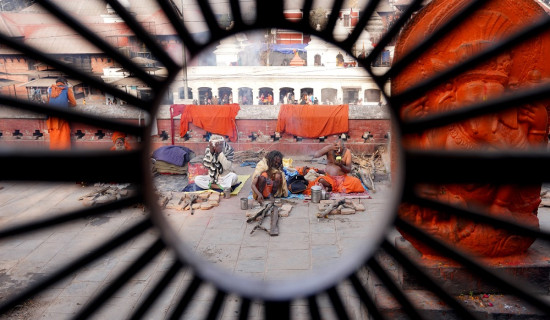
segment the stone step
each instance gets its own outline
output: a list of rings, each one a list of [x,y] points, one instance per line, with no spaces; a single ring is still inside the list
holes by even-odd
[[[502,319],[513,320],[547,320],[549,316],[530,306],[515,296],[503,295],[480,294],[460,295],[454,297],[464,304],[468,310],[469,310],[480,319],[489,320],[498,320]],[[426,319],[451,320],[463,319],[442,300],[429,291],[421,290],[404,290],[404,292],[421,315]],[[410,319],[405,313],[401,306],[385,288],[379,286],[375,288],[373,296],[376,304],[380,311],[387,319],[398,320],[406,320]]]
[[[439,282],[448,293],[455,295],[474,293],[499,293],[506,294],[499,287],[480,277],[467,268],[451,260],[430,258],[422,258],[419,252],[407,241],[401,237],[397,237],[396,246],[420,265],[430,275]],[[550,286],[550,253],[548,247],[537,241],[524,255],[516,257],[495,258],[483,260],[482,264],[513,281],[521,283],[535,294],[548,295]],[[425,289],[414,274],[402,268],[398,268],[398,277],[403,290]]]

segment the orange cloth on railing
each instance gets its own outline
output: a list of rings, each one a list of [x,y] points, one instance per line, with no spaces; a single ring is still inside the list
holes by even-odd
[[[306,138],[312,138],[325,137],[331,135],[348,132],[349,124],[349,107],[347,104],[343,105],[285,105],[281,105],[278,117],[276,131],[282,133],[284,132]]]
[[[235,119],[240,108],[239,104],[228,104],[224,105],[186,105],[181,116],[180,127],[180,136],[184,136],[188,130],[188,123],[191,122],[195,125],[209,132],[225,136],[227,135],[231,141],[235,141],[237,138],[237,132]]]

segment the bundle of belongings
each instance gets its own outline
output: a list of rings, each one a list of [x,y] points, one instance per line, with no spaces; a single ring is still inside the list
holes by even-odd
[[[188,164],[190,160],[194,157],[194,152],[188,148],[181,146],[162,146],[154,151],[152,155],[153,167],[153,172],[160,174],[173,174],[182,175],[188,173]]]
[[[296,194],[300,193],[304,193],[304,191],[310,191],[308,190],[311,186],[311,182],[315,181],[321,174],[319,173],[320,169],[305,166],[303,167],[299,167],[295,169],[291,168],[284,168],[287,181],[288,188],[290,192]],[[305,192],[306,194],[309,192]]]

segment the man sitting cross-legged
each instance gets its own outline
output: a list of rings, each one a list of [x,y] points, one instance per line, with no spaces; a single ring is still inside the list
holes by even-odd
[[[282,170],[282,162],[283,156],[280,151],[273,150],[266,155],[256,166],[256,168],[253,174],[252,186],[253,198],[257,200],[261,205],[264,199],[276,197],[286,197],[288,194],[288,190],[284,173]]]
[[[324,176],[320,176],[312,183],[309,185],[321,185],[328,191],[340,193],[359,193],[365,191],[359,179],[347,174],[351,172],[352,160],[351,151],[344,146],[344,141],[340,139],[337,143],[331,144],[326,146],[315,153],[313,158],[317,158],[326,155],[327,159],[327,163]]]

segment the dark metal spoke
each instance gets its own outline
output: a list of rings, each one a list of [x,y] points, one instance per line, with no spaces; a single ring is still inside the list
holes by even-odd
[[[221,310],[222,307],[226,296],[226,293],[222,291],[218,290],[217,291],[217,292],[213,302],[212,303],[209,308],[209,312],[206,318],[208,320],[214,320],[218,318],[218,315]]]
[[[241,298],[241,302],[239,310],[239,320],[244,320],[248,319],[248,317],[250,310],[251,303],[250,299],[242,297]]]
[[[128,103],[142,109],[147,110],[148,106],[146,102],[122,91],[108,84],[103,81],[88,74],[80,71],[72,67],[46,55],[42,52],[9,37],[0,32],[0,43],[1,43],[34,59],[61,71],[70,76],[81,80],[98,89],[119,97]]]
[[[284,18],[284,0],[271,0],[269,1],[256,1],[256,20],[254,24],[255,28],[275,27],[279,24],[283,24],[288,21]]]
[[[46,114],[51,117],[56,117],[68,120],[72,122],[76,122],[101,128],[114,130],[123,132],[137,136],[141,136],[143,132],[143,128],[132,124],[117,121],[90,114],[80,112],[69,109],[65,109],[45,104],[37,103],[27,100],[22,100],[8,96],[0,95],[0,104],[41,114]]]
[[[420,206],[433,209],[445,213],[454,215],[458,217],[489,225],[495,228],[505,229],[514,232],[515,234],[538,238],[550,241],[550,233],[543,231],[512,221],[507,220],[490,215],[478,210],[470,209],[464,209],[440,202],[425,198],[416,194],[413,191],[405,196],[404,201],[416,204]]]
[[[522,30],[497,43],[459,64],[457,64],[450,68],[435,75],[428,79],[410,87],[400,94],[393,95],[390,102],[395,108],[407,101],[411,101],[423,95],[428,91],[453,78],[467,70],[485,61],[490,58],[494,57],[511,48],[531,39],[548,30],[550,26],[550,16],[545,16]]]
[[[528,286],[501,274],[495,270],[491,270],[475,260],[455,247],[453,247],[441,241],[426,233],[422,230],[402,219],[398,218],[395,225],[437,251],[467,267],[482,279],[485,279],[492,284],[499,287],[507,292],[511,293],[537,308],[548,315],[550,315],[550,304],[529,291]]]
[[[93,216],[105,214],[112,211],[128,207],[141,201],[143,197],[139,194],[124,198],[125,199],[116,200],[112,202],[91,207],[59,215],[54,217],[34,219],[30,222],[20,224],[20,225],[4,228],[0,232],[0,239],[2,239],[40,230],[73,221]]]
[[[85,254],[79,258],[58,270],[44,279],[39,281],[22,292],[13,296],[0,305],[0,315],[5,313],[14,307],[45,290],[52,285],[64,279],[70,275],[119,247],[141,234],[150,228],[152,224],[150,220],[145,220],[130,228],[116,237],[109,240],[89,253]]]
[[[181,39],[183,43],[184,47],[182,50],[188,49],[193,55],[199,52],[202,48],[202,46],[199,46],[193,38],[188,30],[183,23],[183,12],[178,8],[174,6],[167,0],[157,0],[157,1],[171,23],[178,35]]]
[[[334,39],[334,35],[332,33],[335,27],[339,14],[340,11],[343,5],[343,0],[334,0],[330,15],[328,20],[326,26],[323,31],[323,32],[328,34],[327,35],[330,39]]]
[[[426,288],[434,293],[452,308],[453,308],[459,317],[465,319],[480,319],[471,312],[462,304],[450,295],[438,284],[429,276],[423,271],[420,268],[416,263],[412,261],[386,240],[384,240],[382,244],[382,249],[396,260],[406,269],[410,272],[413,273]]]
[[[336,291],[336,287],[333,287],[329,289],[328,288],[327,293],[332,304],[339,319],[341,319],[345,320],[350,319],[348,313],[345,308],[341,298],[337,290]]]
[[[290,319],[290,301],[266,301],[264,307],[264,319],[269,320]]]
[[[319,305],[318,307],[316,296],[311,296],[309,297],[308,298],[308,309],[310,314],[311,320],[321,320],[321,318],[319,310]]]
[[[132,71],[135,75],[141,79],[147,84],[151,86],[156,86],[157,81],[141,68],[136,65],[130,60],[98,36],[97,34],[86,27],[71,15],[66,13],[66,12],[50,0],[37,0],[38,3],[54,15],[60,20],[77,32],[84,38],[91,42],[100,49],[104,51],[109,57],[111,57],[125,68]]]
[[[387,319],[383,316],[378,308],[359,279],[356,273],[352,273],[348,278],[350,281],[356,292],[359,296],[363,305],[367,308],[370,316],[374,319],[379,319],[383,320]]]
[[[365,60],[366,61],[366,65],[370,65],[381,53],[384,49],[400,31],[403,26],[410,18],[415,11],[419,8],[423,1],[424,0],[413,0],[409,5],[406,10],[403,14],[388,31],[377,44]]]
[[[374,12],[379,4],[381,0],[370,0],[363,11],[359,20],[354,27],[352,32],[347,39],[341,43],[346,47],[352,47],[365,29]]]
[[[439,150],[426,151],[420,150],[405,150],[405,161],[406,183],[472,183],[476,182],[502,184],[535,184],[550,181],[550,168],[548,164],[550,160],[550,154],[545,150],[505,151],[493,151],[489,152],[484,150],[474,151],[461,151]],[[510,168],[523,168],[520,170],[510,170]]]
[[[481,6],[489,0],[474,0],[462,9],[442,26],[426,38],[410,51],[401,60],[392,62],[391,68],[382,76],[383,81],[386,81],[396,76],[404,69],[412,63],[421,55],[427,51],[428,49],[463,22],[467,18],[473,14]]]
[[[153,243],[150,247],[135,260],[134,263],[121,272],[117,278],[109,285],[97,296],[75,315],[74,319],[85,319],[93,314],[113,295],[121,288],[136,274],[140,271],[158,255],[165,247],[163,241],[159,239]]]
[[[117,13],[134,32],[136,36],[143,42],[152,53],[155,58],[159,59],[169,72],[175,72],[181,68],[168,54],[159,44],[156,40],[154,40],[151,36],[135,18],[132,14],[130,14],[122,4],[117,0],[105,0]],[[160,89],[161,82],[157,82],[155,85],[151,86],[154,92],[158,89]]]
[[[313,0],[304,0],[303,4],[302,11],[304,14],[301,21],[299,23],[305,28],[311,28],[310,21],[310,17],[311,19],[310,13],[312,9],[313,4]]]
[[[11,169],[0,172],[0,180],[61,181],[110,182],[131,182],[140,183],[143,177],[139,173],[143,172],[142,163],[143,153],[138,150],[116,152],[108,151],[102,151],[84,150],[48,152],[13,150],[15,151],[0,150],[0,167]]]
[[[222,30],[219,25],[210,5],[208,1],[197,1],[197,3],[201,11],[205,21],[207,25],[212,38],[214,39],[221,38],[222,36]]]
[[[402,123],[402,133],[413,133],[436,127],[440,127],[479,116],[506,110],[510,108],[516,107],[529,102],[539,101],[548,97],[550,93],[550,84],[539,85],[539,86],[503,95],[489,100],[466,106],[461,107],[453,110],[431,114],[424,117],[408,121]]]
[[[420,315],[406,295],[404,293],[382,267],[374,257],[368,261],[367,265],[376,275],[382,282],[386,288],[396,299],[400,303],[403,308],[404,313],[408,315],[412,319],[426,319]]]
[[[170,268],[158,282],[146,298],[141,304],[138,309],[135,310],[133,314],[130,318],[130,320],[137,320],[141,319],[159,297],[163,293],[167,286],[177,274],[183,266],[179,260],[176,260],[171,266]]]
[[[243,23],[243,19],[241,10],[239,2],[239,0],[229,0],[230,6],[231,11],[233,20],[236,26],[237,25],[242,25]]]
[[[185,293],[182,296],[178,304],[171,314],[170,319],[173,320],[178,320],[187,308],[191,301],[191,300],[196,293],[202,283],[201,279],[195,276],[192,281],[186,289]]]

